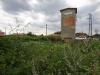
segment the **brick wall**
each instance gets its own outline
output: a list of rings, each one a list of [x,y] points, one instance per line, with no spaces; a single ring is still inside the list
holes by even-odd
[[[69,37],[73,39],[74,37],[75,39],[75,32],[76,18],[76,9],[66,9],[62,11],[61,12],[61,35],[62,39],[64,39],[68,37],[69,39]],[[68,14],[67,15],[67,13],[68,13]]]
[[[6,34],[4,32],[0,32],[0,36],[4,36]]]

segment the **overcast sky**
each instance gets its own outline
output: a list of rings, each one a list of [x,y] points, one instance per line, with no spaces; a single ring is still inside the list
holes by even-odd
[[[93,16],[93,31],[95,34],[95,30],[98,30],[100,34],[100,0],[0,0],[0,30],[5,31],[5,27],[6,28],[7,34],[12,33],[9,31],[14,30],[13,33],[16,33],[16,31],[20,32],[24,32],[26,33],[30,31],[34,33],[35,34],[45,34],[45,28],[47,23],[48,27],[48,34],[55,33],[53,32],[60,31],[61,23],[60,18],[61,18],[59,9],[60,10],[61,9],[72,7],[77,7],[78,9],[77,19],[76,32],[84,32],[88,33],[88,13],[91,13]]]

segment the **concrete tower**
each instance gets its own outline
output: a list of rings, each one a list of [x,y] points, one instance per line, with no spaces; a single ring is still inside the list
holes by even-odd
[[[60,10],[61,14],[61,35],[62,39],[66,40],[69,39],[74,39],[75,37],[75,30],[76,20],[77,8],[68,8]]]

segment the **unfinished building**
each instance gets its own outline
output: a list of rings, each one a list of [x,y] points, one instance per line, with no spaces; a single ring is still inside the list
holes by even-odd
[[[76,20],[77,8],[68,8],[60,10],[61,14],[61,35],[62,39],[66,40],[70,39],[74,39],[75,37],[75,32]]]

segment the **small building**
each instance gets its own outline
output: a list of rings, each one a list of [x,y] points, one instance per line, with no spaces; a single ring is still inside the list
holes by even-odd
[[[57,31],[59,32],[56,32],[52,35],[57,36],[61,36],[61,31]]]
[[[19,36],[24,35],[26,34],[23,33],[14,33],[11,35],[21,35]]]
[[[95,34],[91,37],[96,40],[100,40],[100,34]]]
[[[61,14],[61,37],[63,40],[74,39],[75,39],[75,30],[76,20],[77,8],[68,8],[60,10]]]
[[[5,36],[5,33],[1,31],[0,32],[0,37]]]
[[[57,31],[57,32],[52,33],[54,34],[50,34],[50,36],[59,37],[61,37],[61,31]]]
[[[81,40],[89,38],[88,37],[88,35],[86,33],[80,32],[75,34],[75,39],[77,40]]]

